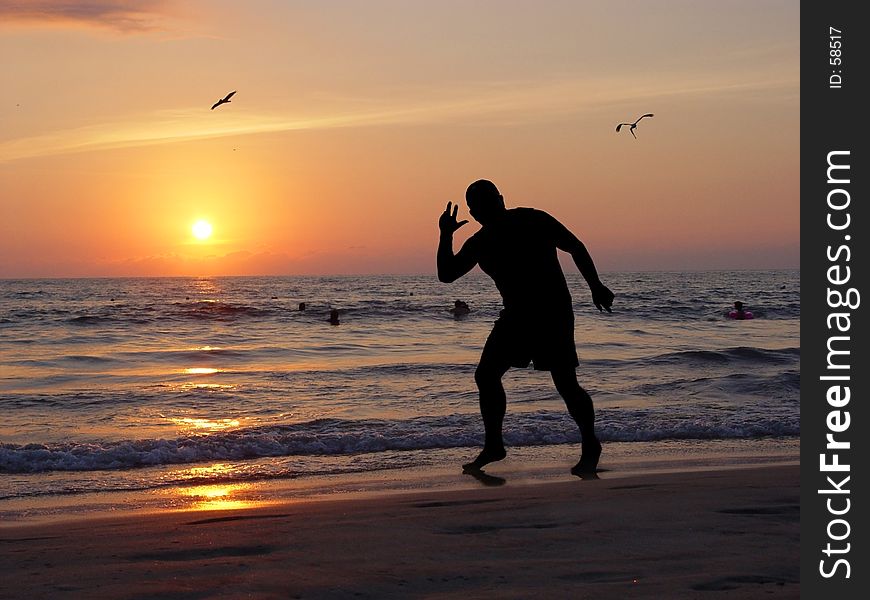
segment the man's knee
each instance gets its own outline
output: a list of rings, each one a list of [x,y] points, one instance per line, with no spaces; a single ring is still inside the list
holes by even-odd
[[[558,392],[564,396],[567,393],[573,394],[579,391],[582,392],[582,389],[577,379],[575,370],[572,368],[570,369],[563,369],[550,371],[552,378]]]
[[[474,378],[476,383],[479,388],[486,388],[494,385],[498,385],[503,375],[503,371],[491,365],[482,363],[477,366],[474,374]]]

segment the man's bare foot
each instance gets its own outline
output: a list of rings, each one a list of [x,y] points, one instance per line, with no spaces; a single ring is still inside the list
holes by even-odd
[[[570,470],[573,475],[581,475],[595,473],[600,457],[602,449],[600,442],[596,437],[588,442],[583,443],[582,448],[582,453],[580,461]]]
[[[504,459],[506,455],[506,451],[502,448],[492,450],[484,448],[475,460],[462,466],[464,471],[475,470],[473,471],[479,470],[484,466],[492,462],[495,462]]]

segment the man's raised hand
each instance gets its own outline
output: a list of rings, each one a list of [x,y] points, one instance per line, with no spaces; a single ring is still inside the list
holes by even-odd
[[[457,222],[458,205],[453,206],[452,202],[448,202],[445,210],[441,215],[439,219],[439,227],[442,233],[451,235],[462,226],[469,222],[468,220],[464,220]]]

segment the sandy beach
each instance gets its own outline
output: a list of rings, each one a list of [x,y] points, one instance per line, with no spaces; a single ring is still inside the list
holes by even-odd
[[[594,480],[574,480],[470,489],[422,491],[376,497],[307,501],[240,510],[180,512],[16,526],[0,529],[0,598],[10,598],[588,598],[799,598],[799,466],[775,466],[657,474]]]

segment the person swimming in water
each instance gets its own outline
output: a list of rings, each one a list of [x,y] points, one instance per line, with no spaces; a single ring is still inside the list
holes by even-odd
[[[456,300],[454,306],[454,307],[451,311],[455,317],[459,317],[464,316],[470,313],[470,309],[467,303],[460,300]]]
[[[737,300],[734,304],[734,310],[730,311],[727,316],[732,319],[738,320],[742,320],[753,319],[754,317],[753,313],[744,309],[744,304]]]
[[[484,447],[477,458],[463,466],[466,471],[475,471],[506,456],[502,434],[502,425],[506,410],[506,396],[501,379],[511,367],[526,368],[532,361],[535,369],[549,371],[558,392],[562,397],[582,436],[582,453],[579,461],[570,471],[577,476],[595,473],[602,447],[594,429],[594,410],[591,397],[578,383],[575,369],[579,364],[574,341],[574,319],[572,299],[557,254],[558,249],[569,253],[591,289],[593,305],[610,313],[615,295],[601,282],[592,259],[584,244],[568,229],[548,213],[530,208],[506,208],[503,197],[492,181],[480,180],[471,184],[466,191],[466,202],[471,215],[482,227],[462,245],[457,253],[453,253],[453,233],[469,221],[457,221],[458,207],[449,202],[439,219],[440,239],[437,252],[437,270],[439,281],[450,283],[465,275],[476,265],[492,278],[503,299],[504,307],[485,344],[475,374],[485,434]]]
[[[339,312],[337,309],[333,308],[330,312],[330,315],[328,320],[330,324],[335,325],[340,325]]]

